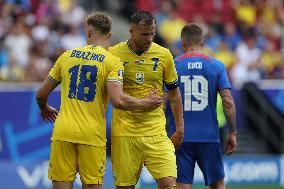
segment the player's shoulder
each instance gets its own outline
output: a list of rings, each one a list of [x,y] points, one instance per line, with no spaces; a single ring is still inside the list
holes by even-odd
[[[212,63],[218,67],[222,67],[221,68],[225,66],[223,62],[220,60],[219,60],[212,56],[208,55],[207,55],[211,60]]]
[[[158,52],[164,54],[169,55],[170,54],[171,56],[171,53],[169,49],[158,44],[154,42],[152,42],[151,47],[153,50],[158,51],[160,51]]]
[[[102,47],[101,48],[101,53],[105,55],[106,59],[107,62],[111,63],[120,62],[120,58],[119,58],[113,54],[108,50]]]
[[[61,62],[59,61],[63,62],[67,59],[70,58],[72,53],[74,49],[68,49],[64,51],[58,56],[58,57],[57,61]]]
[[[208,54],[200,53],[194,54],[190,54],[184,53],[186,54],[183,54],[179,56],[178,55],[175,59],[174,58],[175,62],[184,61],[182,60],[187,60],[189,58],[201,58],[203,59],[210,64],[211,64],[218,67],[222,67],[224,65],[223,62]]]
[[[108,48],[108,51],[113,52],[114,51],[118,51],[123,49],[127,47],[127,41],[122,41],[124,42],[121,42],[113,46]]]
[[[176,62],[180,61],[184,59],[186,54],[182,54],[174,58],[175,63]]]

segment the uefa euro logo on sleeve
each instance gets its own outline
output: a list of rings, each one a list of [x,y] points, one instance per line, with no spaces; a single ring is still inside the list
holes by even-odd
[[[118,72],[118,76],[121,80],[123,77],[123,70],[119,69]]]
[[[143,84],[144,82],[144,73],[142,72],[137,72],[136,75],[136,82],[139,84]]]

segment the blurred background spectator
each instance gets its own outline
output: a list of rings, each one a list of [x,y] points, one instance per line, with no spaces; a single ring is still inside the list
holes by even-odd
[[[234,87],[241,88],[245,82],[256,82],[262,79],[283,79],[284,61],[284,9],[282,0],[141,0],[129,1],[109,0],[103,1],[97,0],[91,1],[83,0],[79,1],[68,0],[0,0],[0,81],[42,81],[57,58],[64,50],[85,45],[84,26],[84,18],[89,11],[96,10],[107,11],[113,18],[113,37],[109,45],[128,39],[128,25],[129,15],[137,10],[147,10],[155,13],[157,20],[157,29],[156,42],[171,49],[175,57],[182,53],[180,38],[180,31],[187,22],[196,22],[203,26],[206,36],[204,52],[223,61],[227,68]]]

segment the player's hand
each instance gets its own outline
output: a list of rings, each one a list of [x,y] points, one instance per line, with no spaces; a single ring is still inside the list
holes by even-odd
[[[162,97],[161,97],[157,95],[158,91],[156,88],[155,90],[154,90],[146,96],[145,100],[144,98],[144,103],[146,104],[147,108],[145,109],[150,110],[151,110],[156,108],[162,105],[163,103]]]
[[[183,142],[184,133],[179,131],[177,131],[172,135],[171,140],[175,148],[175,149],[179,149],[181,146]]]
[[[225,152],[228,156],[229,155],[235,152],[236,151],[237,143],[236,137],[236,133],[230,133],[227,139],[225,148]]]
[[[45,107],[41,109],[41,115],[42,119],[46,122],[55,122],[56,119],[58,114],[58,111],[54,108],[48,105],[46,106]]]

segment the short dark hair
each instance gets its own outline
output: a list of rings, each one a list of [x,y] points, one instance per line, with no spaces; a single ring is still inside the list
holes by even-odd
[[[112,21],[110,17],[104,13],[100,12],[92,12],[87,16],[86,21],[87,25],[91,26],[93,28],[98,31],[102,34],[107,34],[109,31],[110,33]]]
[[[189,45],[196,45],[202,42],[203,38],[203,32],[202,27],[197,24],[193,23],[184,26],[181,32],[181,38]]]
[[[153,25],[151,24],[156,23],[156,21],[155,16],[151,13],[147,11],[140,11],[136,12],[131,15],[130,22],[133,24],[139,24],[142,20],[145,24],[149,25]]]

